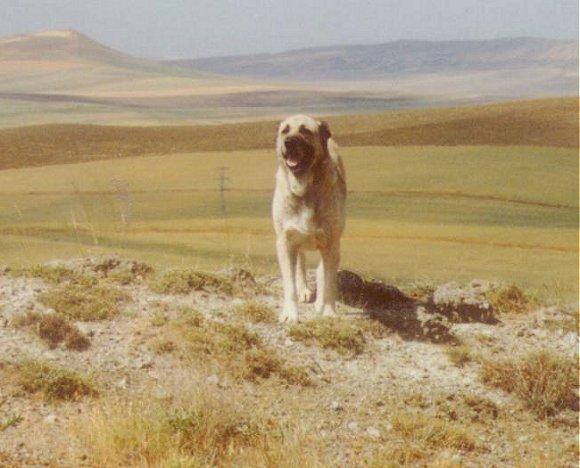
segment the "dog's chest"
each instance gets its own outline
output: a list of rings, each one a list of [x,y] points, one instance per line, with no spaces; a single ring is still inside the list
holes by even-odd
[[[317,222],[314,209],[303,205],[300,209],[288,216],[284,222],[284,230],[289,240],[306,248],[317,249],[323,246],[326,242],[326,235]]]

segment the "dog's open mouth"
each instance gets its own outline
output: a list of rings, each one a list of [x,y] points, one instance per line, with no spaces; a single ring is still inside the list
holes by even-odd
[[[295,146],[290,149],[288,149],[284,155],[284,160],[286,165],[294,174],[298,175],[306,171],[310,167],[314,152],[314,148],[309,144],[303,143],[298,146]]]

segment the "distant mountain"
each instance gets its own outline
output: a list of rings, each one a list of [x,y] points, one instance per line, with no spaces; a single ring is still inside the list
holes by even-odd
[[[428,42],[420,41],[399,41],[380,45],[343,46],[307,49],[281,53],[167,62],[137,58],[106,46],[74,30],[53,30],[0,38],[0,127],[49,122],[120,123],[186,123],[236,119],[251,119],[295,113],[330,114],[365,113],[394,109],[578,94],[577,42],[528,38],[481,41]]]
[[[92,65],[128,68],[137,68],[156,69],[161,68],[159,64],[153,61],[133,57],[103,45],[85,35],[74,30],[51,30],[36,33],[17,35],[0,38],[0,63],[5,67],[17,67],[21,70],[56,67],[68,67]]]
[[[176,66],[225,75],[301,80],[339,79],[358,80],[376,79],[394,75],[509,70],[541,68],[548,67],[578,73],[578,43],[573,41],[532,38],[509,38],[502,39],[467,41],[419,41],[403,40],[381,44],[310,48],[273,54],[263,54],[170,61],[166,63]]]

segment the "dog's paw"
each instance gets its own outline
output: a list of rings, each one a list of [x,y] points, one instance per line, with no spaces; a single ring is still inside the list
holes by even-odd
[[[279,317],[279,323],[298,323],[298,310],[295,304],[288,304],[284,306],[284,307],[282,312]]]
[[[305,288],[303,289],[298,291],[297,295],[298,297],[298,301],[302,303],[309,303],[313,301],[314,297],[314,292],[309,288]]]
[[[337,315],[334,307],[330,306],[331,305],[327,305],[323,307],[322,313],[323,317],[336,317]]]
[[[323,301],[321,300],[319,300],[318,295],[317,297],[314,304],[314,308],[316,313],[321,314],[323,313],[324,305]]]

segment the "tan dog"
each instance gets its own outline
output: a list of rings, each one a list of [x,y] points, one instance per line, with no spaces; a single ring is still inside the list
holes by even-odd
[[[277,254],[282,276],[284,292],[284,305],[280,321],[298,322],[298,301],[310,302],[314,294],[307,288],[304,250],[320,250],[321,258],[316,275],[317,283],[316,310],[326,316],[334,316],[337,289],[336,276],[340,259],[340,238],[344,229],[345,217],[346,184],[344,168],[327,124],[303,115],[297,115],[284,120],[279,127],[276,146],[279,165],[276,175],[276,185],[273,201],[273,218],[277,239]]]

